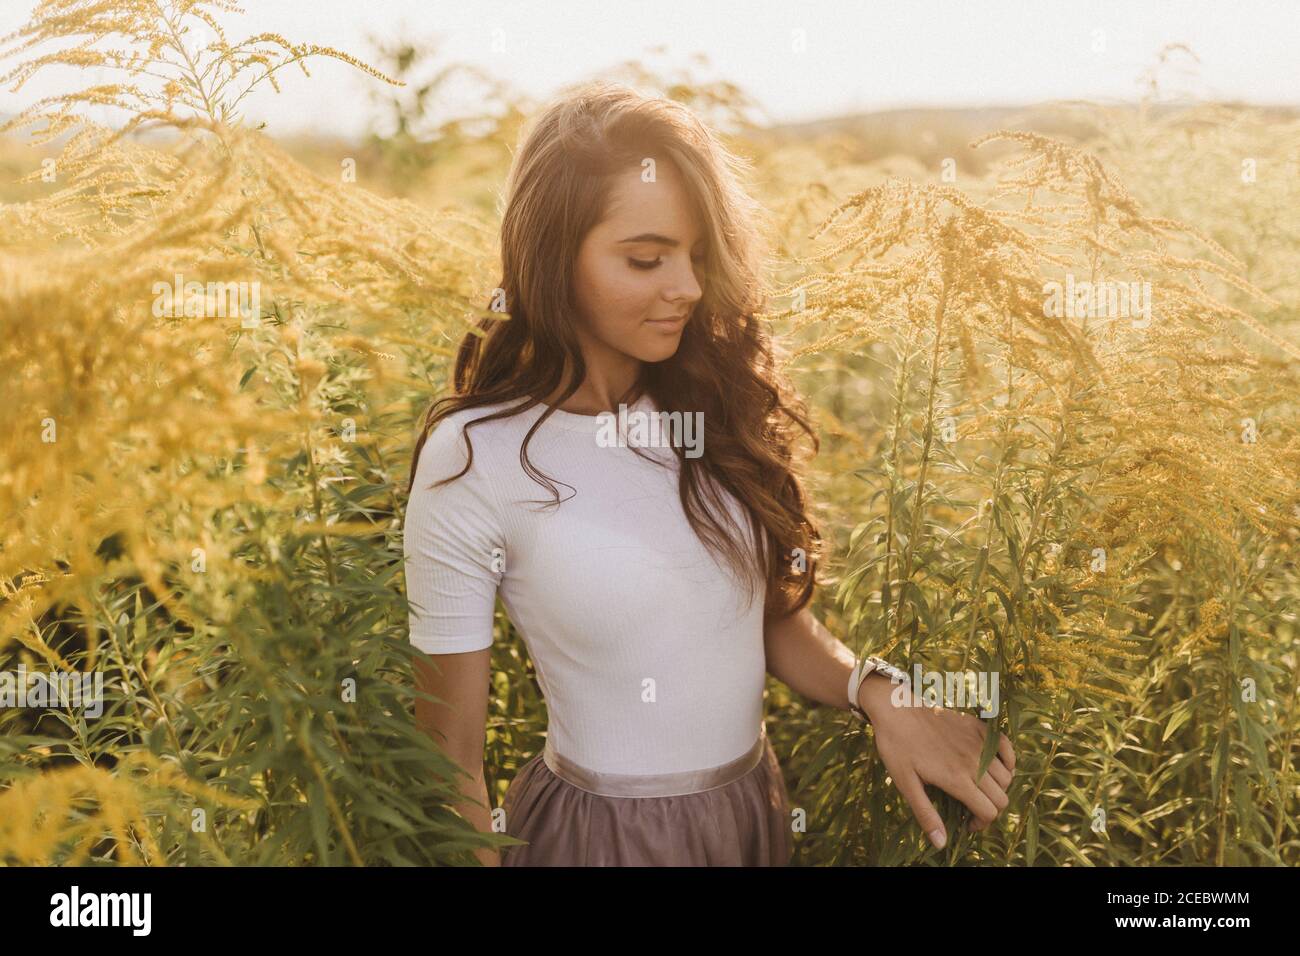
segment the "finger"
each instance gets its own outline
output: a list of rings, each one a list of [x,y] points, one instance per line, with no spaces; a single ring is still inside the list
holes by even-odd
[[[1008,737],[1004,734],[1000,734],[998,749],[998,753],[1003,762],[1010,771],[1014,772],[1016,763],[1015,752]]]
[[[964,804],[972,813],[978,822],[985,823],[991,822],[997,815],[998,810],[992,799],[971,779],[967,777],[964,783],[947,792]]]
[[[1006,793],[992,777],[987,772],[979,782],[979,788],[988,798],[995,807],[995,816],[1009,805],[1009,799]]]
[[[1003,791],[1008,791],[1012,777],[1010,770],[1005,766],[999,758],[995,757],[990,762],[986,770],[986,775],[991,776]]]
[[[903,773],[893,775],[895,784],[899,791],[907,802],[916,819],[934,846],[941,849],[947,843],[947,836],[941,816],[935,808],[925,793],[923,783],[914,770],[909,769]]]

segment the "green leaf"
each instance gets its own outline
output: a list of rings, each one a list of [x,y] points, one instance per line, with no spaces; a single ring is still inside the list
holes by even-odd
[[[318,855],[318,865],[330,865],[329,845],[329,830],[324,789],[318,781],[312,781],[308,788],[308,806],[311,829]]]
[[[820,747],[804,771],[795,789],[802,791],[825,768],[832,758],[843,753],[842,740],[834,735],[829,735],[824,738]]]
[[[935,627],[931,612],[919,587],[914,581],[909,580],[904,584],[903,591],[905,599],[913,606],[924,621],[929,633],[935,633]]]
[[[992,589],[1002,604],[1006,612],[1008,623],[1015,622],[1015,614],[1013,601],[1009,595],[999,588],[993,587]]]
[[[1220,780],[1228,762],[1228,755],[1230,744],[1228,729],[1225,727],[1220,734],[1212,755],[1211,762],[1212,772],[1210,790],[1212,796],[1217,794]]]
[[[1038,851],[1039,835],[1039,824],[1037,806],[1031,805],[1027,812],[1026,835],[1026,858],[1025,865],[1033,866]]]
[[[1010,558],[1013,567],[1018,566],[1020,560],[1019,553],[1019,549],[1017,544],[1015,535],[1009,532],[1006,536]]]
[[[978,768],[974,778],[978,781],[982,778],[998,749],[1001,734],[995,719],[985,722],[985,737]]]
[[[860,524],[854,528],[850,536],[849,545],[848,549],[850,554],[856,550],[863,535],[882,519],[878,516]]]
[[[989,550],[987,543],[980,549],[973,568],[971,578],[971,589],[972,593],[978,593],[979,584],[987,561]]]
[[[1161,738],[1161,743],[1166,742],[1177,729],[1191,717],[1193,712],[1192,701],[1184,701],[1177,705],[1166,726]]]
[[[1084,866],[1094,866],[1095,864],[1083,854],[1072,840],[1063,835],[1058,835],[1057,840],[1063,846]]]

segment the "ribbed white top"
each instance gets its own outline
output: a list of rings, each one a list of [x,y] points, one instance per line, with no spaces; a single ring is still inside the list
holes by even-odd
[[[469,428],[474,464],[463,477],[431,490],[432,481],[457,474],[466,463],[464,424],[526,401],[514,401],[455,412],[437,424],[422,450],[405,520],[404,546],[411,643],[429,654],[461,653],[491,647],[496,594],[530,651],[548,707],[550,744],[562,756],[590,770],[607,773],[673,773],[719,766],[747,752],[760,733],[765,669],[762,585],[747,606],[744,582],[709,552],[688,524],[677,490],[679,462],[670,448],[641,447],[668,467],[646,462],[631,447],[601,447],[601,418],[557,411],[538,430],[527,448],[530,464],[555,485],[562,503],[523,470],[519,451],[528,429],[546,412],[546,406]],[[738,501],[722,492],[747,549],[752,545],[751,532]],[[652,399],[643,395],[628,412],[659,412]]]

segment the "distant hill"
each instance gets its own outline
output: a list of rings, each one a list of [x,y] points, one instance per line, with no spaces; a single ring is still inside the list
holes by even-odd
[[[1086,136],[1091,128],[1085,110],[1066,110],[1059,104],[1047,103],[1038,105],[971,108],[915,108],[878,111],[773,126],[754,136],[758,141],[772,144],[804,139],[838,138],[844,141],[848,158],[865,164],[891,155],[912,156],[928,168],[948,157],[961,157],[963,167],[979,172],[995,156],[994,152],[968,150],[968,143],[983,135],[1002,128],[1029,129],[1051,136],[1077,138]],[[1290,119],[1300,115],[1300,106],[1253,106],[1276,118]],[[1158,116],[1183,107],[1159,104],[1151,109]]]

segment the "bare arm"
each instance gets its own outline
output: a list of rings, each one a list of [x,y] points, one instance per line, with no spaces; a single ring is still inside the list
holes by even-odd
[[[924,783],[935,785],[964,803],[973,813],[970,830],[984,829],[1009,803],[1007,792],[1015,765],[1015,754],[1009,739],[1000,732],[997,753],[978,782],[975,777],[987,727],[978,717],[939,707],[895,706],[892,699],[895,689],[888,677],[872,672],[859,688],[858,703],[871,720],[879,753],[895,785],[906,800],[918,822],[936,847],[943,848],[947,839],[941,816],[924,792]],[[795,691],[820,703],[848,709],[847,684],[856,660],[852,651],[827,631],[808,608],[783,618],[765,621],[764,640],[768,671]],[[912,702],[910,687],[899,689],[903,702]]]
[[[435,655],[421,654],[416,661],[416,688],[439,698],[442,704],[420,699],[416,700],[416,724],[471,776],[459,779],[463,800],[456,805],[456,810],[480,832],[491,832],[491,820],[483,771],[491,648],[476,651]],[[486,866],[500,866],[500,852],[491,848],[476,850],[476,857]]]
[[[827,630],[808,608],[782,619],[768,620],[765,624],[764,641],[768,671],[796,692],[821,704],[848,710],[847,683],[855,663],[854,653]],[[889,679],[883,675],[870,675],[863,685],[859,705],[870,714],[871,710],[863,705],[863,698],[871,697],[873,702],[882,687],[887,694],[891,686]]]

